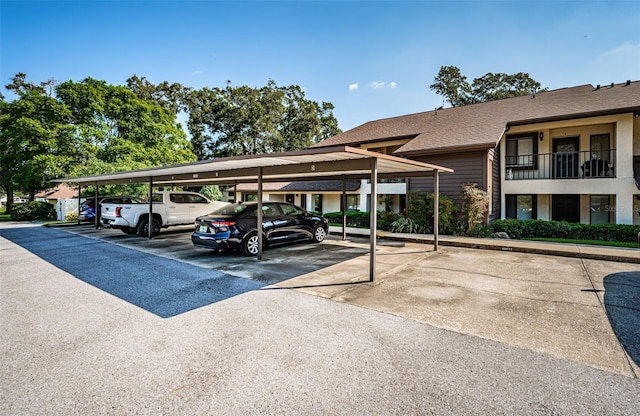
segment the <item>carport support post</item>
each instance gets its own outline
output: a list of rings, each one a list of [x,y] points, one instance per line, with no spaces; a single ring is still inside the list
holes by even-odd
[[[436,168],[434,171],[434,226],[433,224],[434,232],[434,251],[438,251],[438,239],[439,217],[439,172]]]
[[[81,204],[81,186],[78,182],[78,200],[77,198],[78,203],[78,207],[77,211],[78,215],[77,222],[78,226],[80,224],[80,220]]]
[[[342,207],[342,241],[346,241],[346,227],[347,223],[346,210],[347,210],[346,205],[346,176],[342,174],[342,193],[341,197]]]
[[[99,191],[99,187],[98,182],[95,182],[95,190],[94,211],[94,221],[95,229],[99,229],[99,209],[98,205]]]
[[[263,185],[262,180],[263,172],[263,168],[259,166],[258,171],[258,191],[257,224],[258,248],[257,259],[262,260],[263,243],[262,239],[263,227],[263,222],[262,199]]]
[[[148,239],[152,239],[153,233],[153,181],[153,177],[149,177],[149,201],[148,224]]]
[[[370,266],[369,281],[373,282],[375,278],[376,260],[377,216],[377,158],[371,158],[371,181],[370,204]]]

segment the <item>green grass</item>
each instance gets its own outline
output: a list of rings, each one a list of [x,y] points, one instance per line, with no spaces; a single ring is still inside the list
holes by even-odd
[[[539,241],[561,243],[569,243],[591,245],[608,246],[628,248],[637,248],[639,243],[631,242],[604,241],[596,240],[577,240],[573,239],[551,238],[526,238],[522,240],[533,241]]]

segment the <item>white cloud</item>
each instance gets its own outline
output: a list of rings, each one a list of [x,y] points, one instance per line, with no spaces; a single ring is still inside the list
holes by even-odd
[[[374,81],[370,83],[370,86],[374,89],[388,88],[393,89],[397,87],[397,83],[395,82],[390,82],[388,83],[380,81]]]
[[[604,84],[612,82],[618,83],[627,80],[635,80],[639,79],[640,73],[640,67],[637,62],[640,62],[640,44],[635,44],[631,42],[626,42],[597,56],[589,66],[590,73],[590,79],[593,79],[592,84]]]
[[[203,73],[204,72],[200,70],[197,70],[193,71],[194,76],[195,75],[198,75]]]
[[[621,45],[600,55],[597,59],[600,61],[606,61],[612,59],[628,59],[637,62],[637,60],[640,56],[640,45],[636,45],[632,43],[627,41]]]
[[[358,83],[353,83],[355,84],[350,84],[348,88],[349,88],[349,91],[353,91],[358,90],[359,86]]]

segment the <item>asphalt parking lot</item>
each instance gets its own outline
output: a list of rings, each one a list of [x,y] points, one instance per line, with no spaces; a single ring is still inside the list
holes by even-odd
[[[637,378],[640,355],[640,273],[636,264],[443,247],[436,253],[427,245],[379,241],[376,283],[360,283],[368,278],[368,240],[331,238],[319,245],[297,244],[265,251],[263,262],[234,253],[218,253],[191,247],[188,230],[165,230],[151,241],[114,231],[87,228],[49,229],[18,224],[0,228],[2,358],[0,414],[245,414],[250,413],[387,414],[640,414],[640,383]]]

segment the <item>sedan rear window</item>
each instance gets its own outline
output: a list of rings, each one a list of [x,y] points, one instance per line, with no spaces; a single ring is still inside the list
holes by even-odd
[[[248,205],[236,204],[227,204],[217,209],[210,214],[231,215],[236,215],[246,210],[247,206]]]

